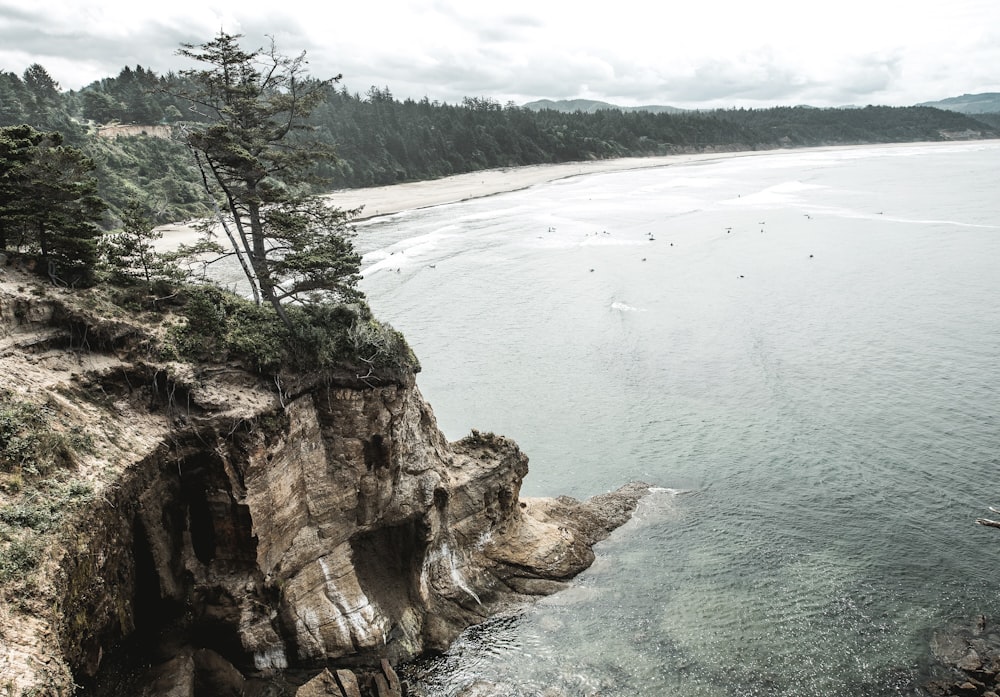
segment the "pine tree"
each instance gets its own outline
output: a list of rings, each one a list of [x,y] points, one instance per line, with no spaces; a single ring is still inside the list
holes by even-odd
[[[228,214],[221,219],[230,241],[232,254],[238,256],[255,296],[270,304],[288,327],[292,326],[282,303],[354,299],[360,261],[350,242],[349,212],[325,207],[322,201],[308,194],[316,161],[334,157],[330,146],[310,138],[306,120],[312,109],[326,97],[329,87],[338,79],[316,80],[306,76],[305,53],[292,58],[279,53],[272,42],[269,48],[246,52],[239,45],[240,36],[223,33],[201,45],[182,44],[179,54],[208,65],[203,70],[187,70],[180,75],[196,87],[181,93],[207,122],[188,131],[186,140],[194,153],[207,189],[222,200]]]
[[[28,126],[0,128],[0,245],[39,255],[53,283],[74,284],[88,281],[97,259],[98,222],[105,211],[105,203],[98,197],[94,162],[79,149],[65,145],[60,133],[42,133]]]
[[[149,207],[138,199],[133,197],[126,202],[121,211],[122,225],[121,230],[104,236],[99,245],[99,251],[102,259],[118,282],[141,280],[147,288],[152,288],[154,281],[160,279],[171,279],[181,276],[180,270],[156,252],[155,245],[156,241],[162,238],[162,232],[156,229]]]

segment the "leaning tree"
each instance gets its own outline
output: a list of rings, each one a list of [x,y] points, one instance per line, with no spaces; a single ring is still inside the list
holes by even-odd
[[[352,212],[333,208],[314,194],[316,162],[334,157],[331,147],[314,138],[307,120],[313,108],[322,101],[337,78],[319,80],[308,77],[304,52],[293,58],[279,53],[272,40],[268,48],[245,51],[239,46],[240,35],[221,33],[206,44],[182,44],[179,54],[204,64],[204,68],[181,71],[190,86],[176,96],[184,97],[199,114],[199,121],[186,127],[185,136],[201,173],[203,184],[217,204],[218,221],[229,239],[228,253],[238,258],[256,301],[269,303],[284,323],[292,327],[283,303],[352,299],[356,296],[360,258],[351,244],[348,222]]]

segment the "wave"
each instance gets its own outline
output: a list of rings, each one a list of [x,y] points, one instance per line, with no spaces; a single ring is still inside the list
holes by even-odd
[[[610,308],[621,312],[646,312],[647,310],[642,308],[638,308],[634,307],[622,302],[616,301],[611,303]]]

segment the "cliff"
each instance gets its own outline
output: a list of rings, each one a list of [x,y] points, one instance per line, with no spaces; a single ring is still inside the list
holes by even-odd
[[[365,667],[444,649],[462,629],[532,595],[554,592],[593,561],[592,545],[626,520],[645,486],[635,485],[585,504],[569,499],[520,500],[519,491],[528,460],[510,439],[479,432],[452,444],[445,440],[411,373],[372,383],[347,370],[265,376],[231,363],[188,363],[158,359],[157,340],[176,319],[136,317],[112,304],[97,290],[69,291],[40,286],[9,268],[0,268],[0,391],[7,414],[29,414],[58,457],[44,467],[5,459],[0,477],[0,676],[9,694],[71,695],[75,684],[93,685],[112,649],[139,636],[158,636],[147,662],[192,664],[190,680],[207,679],[198,666],[221,661],[237,676],[267,674],[287,668]],[[129,685],[150,694],[193,694],[193,688],[155,687],[156,669]],[[14,423],[6,436],[0,423],[0,447],[21,436]]]

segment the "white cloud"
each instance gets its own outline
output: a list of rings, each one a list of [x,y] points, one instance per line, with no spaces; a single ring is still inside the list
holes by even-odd
[[[457,102],[464,96],[491,96],[502,101],[585,96],[627,104],[666,103],[689,107],[810,103],[820,106],[848,103],[907,104],[966,92],[1000,91],[1000,7],[992,0],[956,0],[947,4],[918,0],[903,7],[893,0],[843,0],[839,3],[804,4],[799,0],[705,0],[668,6],[633,0],[594,5],[548,0],[509,0],[489,5],[452,0],[420,0],[339,4],[286,0],[281,3],[176,0],[157,4],[53,0],[29,8],[26,3],[0,0],[0,68],[18,73],[37,60],[66,88],[77,88],[135,63],[162,72],[185,65],[174,53],[180,42],[204,42],[221,29],[247,35],[247,43],[263,44],[270,33],[287,53],[307,48],[313,73],[324,76],[342,73],[350,90],[364,93],[371,85],[388,86],[396,96]]]

